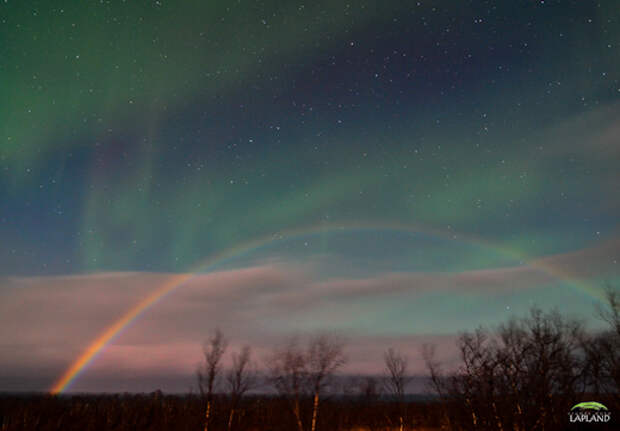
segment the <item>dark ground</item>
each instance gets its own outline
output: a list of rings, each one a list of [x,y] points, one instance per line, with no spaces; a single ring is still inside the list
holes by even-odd
[[[160,392],[148,394],[81,395],[52,396],[44,394],[0,394],[0,430],[67,430],[93,431],[98,430],[203,430],[205,401],[196,395],[165,395]],[[435,400],[419,397],[410,397],[404,406],[384,399],[367,399],[362,396],[330,397],[322,402],[317,429],[321,431],[338,430],[398,430],[400,411],[404,412],[406,429],[427,431],[445,429],[450,429],[443,419],[450,407]],[[251,396],[244,400],[238,410],[231,431],[253,430],[288,431],[297,429],[288,400],[280,398],[265,396]],[[216,398],[214,417],[210,430],[228,430],[230,404],[225,396]],[[610,424],[570,425],[567,415],[565,430],[614,430],[617,425],[617,418]],[[310,405],[309,399],[303,406],[306,419],[310,417]],[[309,419],[305,425],[309,429]]]
[[[204,430],[204,402],[198,395],[165,395],[159,392],[148,394],[50,396],[43,394],[16,395],[12,394],[0,395],[0,431],[16,430],[81,430]],[[383,400],[366,400],[359,397],[333,397],[322,401],[317,430],[377,430],[397,426],[400,406],[396,403]],[[232,431],[251,430],[296,430],[296,425],[287,400],[275,397],[253,396],[244,400],[237,413]],[[437,401],[409,400],[405,408],[408,422],[417,429],[439,429],[440,411]],[[216,402],[212,430],[227,430],[230,407],[228,400],[221,396]],[[304,406],[309,420],[310,403],[306,402]]]

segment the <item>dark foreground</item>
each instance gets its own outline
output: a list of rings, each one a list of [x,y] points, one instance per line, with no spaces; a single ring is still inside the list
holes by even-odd
[[[204,430],[205,401],[197,395],[165,395],[159,392],[150,394],[52,396],[39,394],[31,395],[0,395],[0,430],[68,430]],[[322,402],[316,431],[340,430],[359,431],[398,430],[403,417],[403,430],[414,430],[435,431],[452,429],[445,419],[451,408],[437,400],[411,399],[402,404],[385,400],[352,396],[348,397],[333,397]],[[246,398],[238,408],[230,424],[230,405],[226,397],[216,398],[214,415],[209,430],[216,431],[268,430],[296,431],[298,427],[290,409],[290,404],[286,399],[263,396],[255,396]],[[566,420],[560,419],[557,430],[608,430],[617,429],[617,417],[609,424],[596,423],[588,425],[570,423],[567,415]],[[308,414],[311,407],[309,401],[303,407]],[[309,421],[304,426],[304,430],[311,430]],[[470,429],[486,429],[482,426]]]
[[[204,430],[205,402],[197,395],[180,396],[157,393],[145,394],[61,396],[33,395],[24,396],[0,395],[0,430],[81,430]],[[340,397],[322,401],[316,430],[373,430],[398,428],[400,407],[399,403],[377,400],[371,402],[355,397]],[[210,430],[228,430],[235,431],[250,430],[295,431],[297,426],[288,401],[280,398],[256,396],[247,398],[239,407],[229,428],[230,406],[225,397],[217,400]],[[411,424],[410,429],[439,429],[440,411],[435,401],[409,401],[404,408],[407,422]],[[311,409],[309,402],[304,408]]]

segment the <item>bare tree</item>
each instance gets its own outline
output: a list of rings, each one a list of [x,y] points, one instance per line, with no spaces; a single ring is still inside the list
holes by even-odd
[[[608,324],[610,329],[615,332],[617,336],[620,336],[620,290],[607,283],[605,287],[605,306],[597,305],[597,311],[598,317]]]
[[[232,367],[226,373],[226,381],[231,400],[231,405],[227,427],[228,431],[231,431],[237,410],[242,399],[246,392],[254,388],[257,383],[257,375],[256,368],[251,361],[251,348],[247,345],[243,347],[239,353],[235,352],[232,355]]]
[[[198,385],[202,397],[206,397],[206,403],[204,431],[208,431],[212,419],[213,399],[214,392],[221,369],[221,361],[227,346],[227,342],[219,329],[216,329],[213,335],[203,346],[204,363],[199,366],[197,371]]]
[[[436,358],[436,346],[432,344],[423,344],[421,348],[421,355],[429,373],[430,380],[428,386],[432,392],[434,392],[438,395],[441,402],[439,407],[441,410],[441,421],[443,422],[447,421],[449,423],[449,417],[446,407],[449,401],[449,397],[445,388],[445,384],[446,378],[444,374],[440,363]]]
[[[582,336],[582,324],[578,321],[562,317],[558,312],[544,313],[534,307],[527,318],[513,319],[492,331],[482,329],[462,334],[458,341],[461,362],[459,367],[449,375],[442,375],[432,350],[427,347],[424,358],[431,377],[432,385],[447,405],[450,429],[472,430],[479,429],[504,431],[560,429],[565,425],[563,417],[565,412],[584,392],[584,362],[579,340]]]
[[[356,418],[363,427],[369,431],[375,431],[383,428],[386,423],[383,416],[377,414],[377,410],[385,414],[384,408],[380,408],[382,403],[380,398],[382,393],[381,381],[377,377],[368,375],[356,378],[354,384],[357,390],[358,397],[357,402],[360,407],[359,411],[355,413]]]
[[[271,382],[278,392],[290,400],[298,431],[304,431],[304,423],[301,406],[302,399],[308,395],[312,396],[312,412],[310,424],[310,431],[316,431],[320,398],[334,372],[343,365],[346,361],[343,351],[344,347],[343,341],[334,335],[320,334],[310,338],[306,349],[301,348],[297,337],[291,338],[284,348],[275,351],[268,359],[268,366]]]
[[[307,376],[306,365],[306,359],[303,351],[299,346],[299,341],[297,337],[291,337],[284,347],[276,350],[269,357],[266,362],[271,383],[280,395],[284,396],[291,403],[291,407],[295,420],[298,431],[304,431],[301,410],[301,401]]]
[[[390,347],[384,354],[384,361],[387,374],[387,378],[385,382],[386,391],[394,397],[398,404],[399,414],[399,430],[402,431],[404,429],[406,418],[406,406],[404,398],[406,385],[409,379],[407,374],[408,362],[408,358],[400,352]]]
[[[363,378],[359,379],[356,383],[357,388],[362,400],[367,403],[376,401],[379,397],[381,393],[380,385],[377,378],[373,376],[364,376]]]
[[[311,431],[315,431],[316,429],[319,407],[320,395],[331,377],[336,370],[345,364],[346,358],[344,355],[344,342],[335,336],[324,334],[319,334],[310,339],[306,355],[307,371],[310,386],[312,393],[313,401],[311,427]]]
[[[597,306],[597,315],[607,326],[603,331],[584,337],[583,347],[586,353],[588,368],[588,382],[591,390],[596,394],[606,395],[613,404],[614,409],[620,409],[620,291],[610,284],[606,284],[605,303]]]
[[[443,390],[442,379],[443,375],[440,362],[436,358],[436,345],[426,343],[421,346],[421,355],[429,373],[431,389],[437,393],[441,397],[443,394]]]

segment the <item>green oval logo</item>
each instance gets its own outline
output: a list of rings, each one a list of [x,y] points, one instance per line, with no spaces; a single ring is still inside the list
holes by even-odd
[[[582,402],[575,405],[571,408],[571,411],[578,409],[583,410],[606,411],[608,411],[607,407],[600,403],[592,401],[588,402]]]

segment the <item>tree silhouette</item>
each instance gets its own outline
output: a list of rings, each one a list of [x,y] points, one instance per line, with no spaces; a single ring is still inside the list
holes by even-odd
[[[231,403],[227,427],[228,431],[232,430],[237,410],[242,399],[246,392],[256,387],[258,378],[256,368],[251,361],[251,347],[246,345],[241,350],[239,353],[235,352],[232,355],[232,367],[226,373],[226,381]]]
[[[292,337],[283,348],[275,350],[269,358],[267,365],[271,382],[275,389],[283,396],[289,400],[298,431],[304,431],[304,423],[302,411],[302,399],[312,396],[312,404],[310,426],[310,431],[316,431],[319,409],[320,398],[334,372],[343,365],[346,361],[343,351],[344,347],[343,341],[334,335],[318,334],[310,337],[305,351],[300,345],[298,337]]]
[[[435,390],[448,405],[448,419],[453,429],[521,430],[562,429],[568,409],[585,391],[585,363],[580,341],[583,334],[583,326],[579,321],[562,317],[557,311],[546,313],[533,307],[528,318],[514,319],[492,331],[480,328],[472,332],[464,332],[458,340],[461,364],[454,374],[442,374],[432,349],[426,348],[423,355]]]
[[[197,371],[198,386],[202,397],[206,397],[206,404],[204,426],[204,431],[208,431],[211,423],[214,398],[214,391],[221,369],[221,361],[227,346],[227,342],[219,329],[215,329],[213,336],[203,345],[204,363],[200,365]]]
[[[385,381],[386,391],[389,394],[395,399],[398,405],[398,416],[399,430],[403,431],[407,418],[406,405],[404,397],[407,384],[410,378],[407,374],[408,362],[408,358],[400,352],[390,347],[384,354],[384,362],[387,373],[387,377]]]

